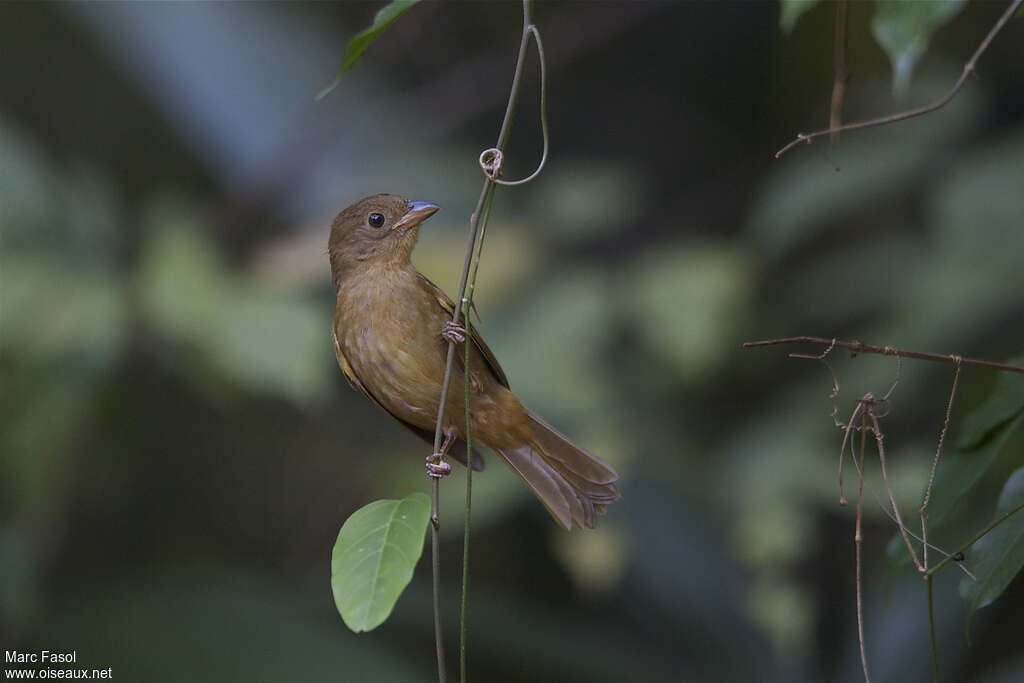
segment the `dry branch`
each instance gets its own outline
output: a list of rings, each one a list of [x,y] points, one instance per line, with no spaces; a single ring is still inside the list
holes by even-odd
[[[976,63],[1024,0],[1013,0],[982,41],[971,57],[964,66],[961,74],[952,87],[945,95],[929,104],[894,114],[864,121],[835,126],[809,133],[799,133],[796,138],[774,153],[777,159],[794,147],[802,143],[810,143],[813,139],[826,135],[834,136],[841,132],[885,125],[927,114],[948,104],[958,93],[970,75],[975,71]],[[834,120],[836,110],[833,106],[832,115]],[[835,89],[832,100],[835,101]]]
[[[778,339],[744,342],[743,347],[748,348],[774,345],[808,343],[828,345],[849,349],[852,357],[867,353],[938,362],[978,366],[997,370],[1024,374],[1024,367],[1005,363],[962,357],[955,355],[947,355],[906,350],[889,347],[881,347],[868,344],[858,341],[846,341],[819,337],[805,336],[798,336]]]

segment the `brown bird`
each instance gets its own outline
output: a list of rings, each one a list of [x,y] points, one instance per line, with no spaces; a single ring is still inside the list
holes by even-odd
[[[407,201],[397,195],[381,194],[365,198],[340,212],[332,224],[328,250],[336,296],[332,330],[337,361],[350,383],[413,432],[432,444],[449,341],[465,343],[466,329],[452,325],[453,303],[439,288],[416,270],[409,260],[422,222],[439,210],[433,203]],[[576,445],[522,405],[509,388],[508,380],[488,346],[473,330],[469,373],[472,438],[497,453],[534,493],[564,528],[593,528],[596,514],[620,497],[615,470]],[[464,350],[459,346],[444,415],[444,443],[439,454],[427,458],[428,473],[439,477],[450,469],[440,456],[448,453],[466,465],[464,405]],[[484,468],[479,454],[471,454],[474,470]]]

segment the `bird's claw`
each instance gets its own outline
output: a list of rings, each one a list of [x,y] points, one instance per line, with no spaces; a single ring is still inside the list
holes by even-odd
[[[442,328],[441,335],[445,340],[451,343],[462,343],[465,341],[467,334],[466,328],[450,321],[447,321]]]
[[[437,453],[431,455],[426,458],[426,472],[427,476],[435,479],[439,479],[450,474],[452,469],[451,465],[444,460],[443,454]]]

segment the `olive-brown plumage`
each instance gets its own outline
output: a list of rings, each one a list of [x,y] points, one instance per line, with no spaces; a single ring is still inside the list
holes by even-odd
[[[333,222],[328,249],[336,295],[332,332],[338,363],[351,384],[419,436],[432,443],[448,345],[441,332],[452,317],[453,303],[442,291],[415,269],[410,260],[420,224],[439,208],[432,204],[408,201],[395,195],[381,194],[366,198],[340,212]],[[472,340],[469,376],[473,440],[495,451],[538,497],[556,520],[566,528],[591,528],[605,505],[618,499],[617,474],[610,466],[581,449],[523,406],[508,387],[508,380],[488,347],[474,330]],[[463,353],[458,352],[445,411],[445,433],[454,437],[449,453],[466,464]],[[482,460],[474,453],[473,469],[482,469]]]

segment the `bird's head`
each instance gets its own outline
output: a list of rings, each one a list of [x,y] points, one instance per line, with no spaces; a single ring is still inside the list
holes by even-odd
[[[363,199],[342,210],[336,217],[332,224],[328,248],[332,269],[336,277],[343,270],[362,262],[374,261],[381,262],[407,263],[418,236],[418,228],[421,223],[439,210],[438,206],[429,202],[409,201],[400,196],[388,194],[378,194]]]

